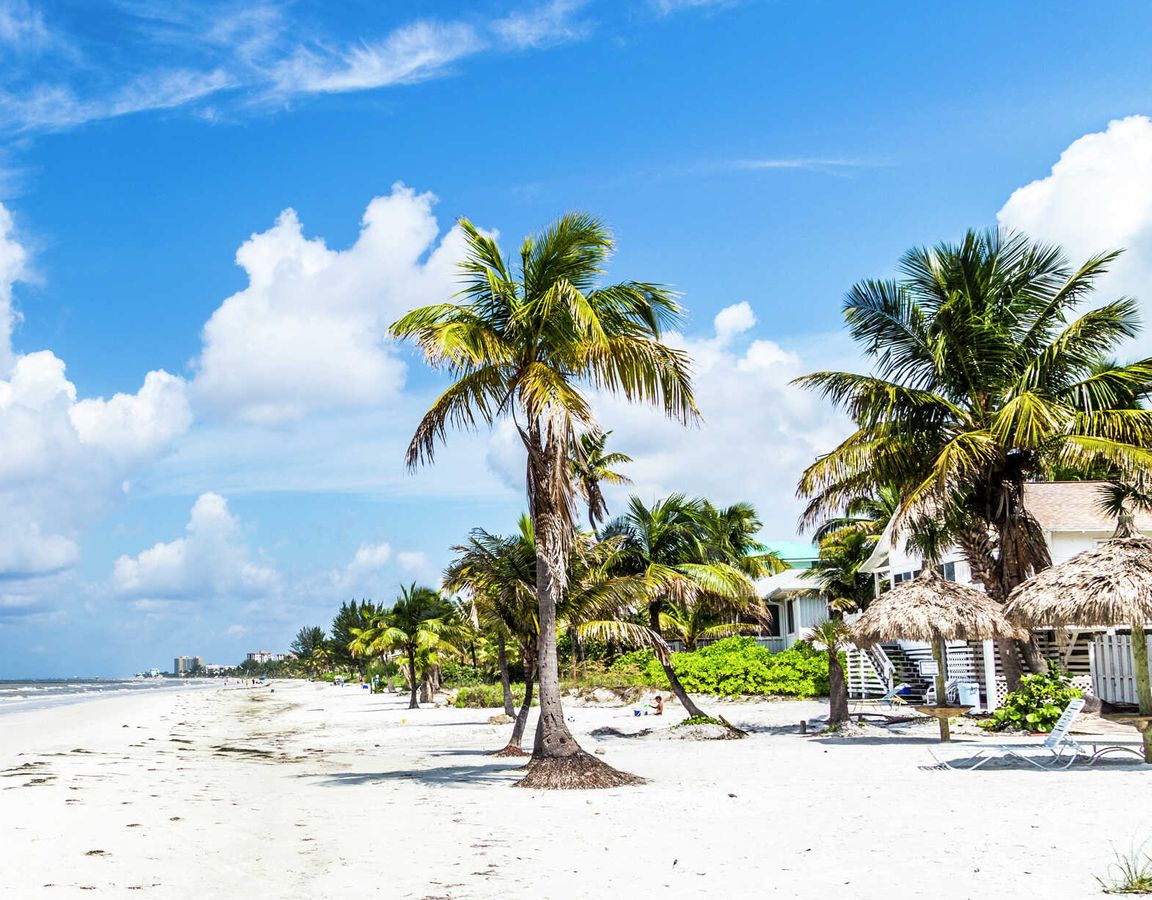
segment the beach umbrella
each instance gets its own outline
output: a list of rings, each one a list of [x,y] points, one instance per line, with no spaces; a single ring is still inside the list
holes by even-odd
[[[851,629],[851,640],[858,647],[867,648],[883,642],[902,639],[930,642],[937,665],[936,693],[941,740],[949,740],[946,692],[946,642],[950,640],[969,641],[1002,638],[1022,639],[1027,637],[1027,630],[1009,620],[999,604],[982,591],[944,579],[934,567],[927,567],[917,578],[900,583],[872,601]]]
[[[1152,762],[1152,731],[1147,727],[1152,718],[1152,688],[1150,684],[1147,643],[1144,629],[1152,620],[1152,539],[1123,527],[1114,537],[1061,563],[1043,570],[1013,590],[1004,611],[1013,621],[1030,626],[1131,627],[1133,657],[1139,709],[1136,723],[1143,735],[1146,762]]]

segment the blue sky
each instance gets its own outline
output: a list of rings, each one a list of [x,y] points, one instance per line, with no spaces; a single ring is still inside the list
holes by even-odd
[[[434,469],[408,475],[401,451],[440,382],[409,353],[380,337],[397,313],[451,292],[458,215],[499,232],[508,247],[564,210],[587,209],[608,220],[620,241],[611,274],[667,282],[683,293],[690,315],[679,341],[697,357],[704,428],[686,434],[607,397],[596,405],[620,447],[635,456],[635,490],[649,500],[673,489],[759,505],[768,539],[795,539],[797,472],[844,431],[842,420],[786,383],[804,371],[859,362],[839,328],[839,299],[856,278],[889,274],[902,250],[1001,222],[1064,244],[1073,256],[1116,245],[1130,248],[1106,289],[1138,295],[1152,268],[1152,130],[1146,45],[1152,13],[1145,3],[1100,3],[1087,36],[1080,4],[969,6],[685,0],[587,0],[377,3],[0,0],[0,306],[0,440],[0,677],[126,673],[190,652],[228,663],[252,648],[282,649],[300,624],[324,622],[351,595],[389,599],[402,580],[433,580],[469,527],[510,530],[522,506],[517,449],[508,432],[455,437]]]

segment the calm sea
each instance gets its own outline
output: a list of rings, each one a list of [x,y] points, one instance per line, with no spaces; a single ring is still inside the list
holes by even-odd
[[[61,679],[18,681],[0,680],[0,714],[79,702],[130,692],[147,692],[184,690],[222,683],[212,679]]]

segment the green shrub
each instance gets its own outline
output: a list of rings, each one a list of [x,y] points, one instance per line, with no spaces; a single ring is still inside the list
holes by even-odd
[[[688,692],[728,696],[751,695],[777,695],[806,697],[826,695],[828,691],[828,668],[826,655],[801,643],[776,654],[760,646],[751,637],[730,637],[695,651],[672,654],[672,668]],[[638,678],[644,683],[667,689],[669,685],[662,667],[651,650],[642,650],[623,655],[611,666],[612,670]]]
[[[1072,687],[1069,679],[1061,673],[1055,663],[1049,661],[1049,672],[1045,674],[1031,674],[1022,676],[1018,689],[1007,695],[1002,706],[995,710],[991,718],[980,722],[981,727],[992,730],[1019,729],[1038,732],[1050,732],[1064,709],[1071,700],[1082,695],[1081,691]]]
[[[702,725],[724,725],[724,723],[713,717],[705,715],[691,716],[672,727],[676,727]]]
[[[473,686],[483,684],[485,679],[481,671],[468,665],[462,664],[452,660],[446,660],[441,667],[441,682],[444,686],[453,687]]]
[[[479,684],[460,688],[456,695],[454,706],[458,708],[503,708],[503,691],[500,684]],[[523,702],[525,690],[523,683],[513,683],[511,686],[514,702],[517,707]],[[534,697],[533,705],[537,704]]]

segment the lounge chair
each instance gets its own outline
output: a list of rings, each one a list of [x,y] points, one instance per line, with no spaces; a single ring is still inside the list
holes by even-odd
[[[893,708],[897,705],[907,705],[907,701],[899,694],[911,687],[907,682],[901,682],[888,689],[883,695],[877,698],[864,698],[856,701],[851,714],[863,711],[859,707],[866,706],[878,706],[886,703],[889,708]]]
[[[1091,762],[1097,756],[1087,751],[1084,745],[1069,735],[1069,730],[1073,721],[1086,704],[1083,697],[1071,700],[1055,724],[1051,732],[1042,743],[982,744],[967,745],[976,751],[970,765],[958,766],[937,756],[935,752],[929,750],[937,765],[929,768],[951,769],[968,771],[975,770],[991,760],[1012,758],[1020,760],[1040,769],[1068,768],[1081,756],[1089,757]],[[1047,750],[1047,755],[1038,756],[1028,751]]]

